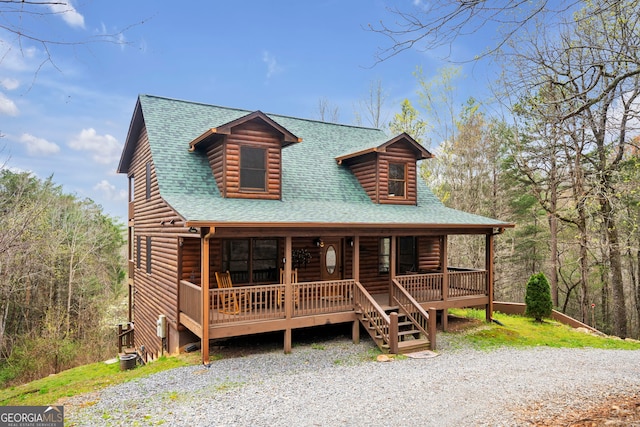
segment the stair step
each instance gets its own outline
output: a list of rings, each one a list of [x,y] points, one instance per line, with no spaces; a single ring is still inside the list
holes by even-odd
[[[429,341],[426,339],[415,339],[417,340],[403,341],[398,343],[398,352],[400,353],[413,351],[420,350],[425,350],[429,348]]]
[[[413,335],[421,332],[417,330],[408,330],[406,331],[400,331],[398,332],[398,336]]]

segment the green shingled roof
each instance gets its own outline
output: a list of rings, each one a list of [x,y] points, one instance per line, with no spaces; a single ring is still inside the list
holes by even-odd
[[[504,222],[447,208],[433,194],[421,180],[418,185],[418,206],[382,205],[373,203],[354,176],[346,166],[337,164],[335,157],[360,150],[364,147],[377,146],[389,140],[389,136],[380,130],[267,114],[273,120],[300,138],[302,142],[286,146],[282,151],[282,200],[254,200],[225,198],[221,197],[206,156],[202,151],[188,152],[189,143],[205,131],[225,124],[252,113],[248,111],[145,95],[140,95],[139,104],[147,132],[161,197],[188,222],[199,221],[221,223],[229,222],[274,223],[290,224],[294,223],[361,224],[371,226],[397,225],[420,226],[426,225],[509,226]],[[130,133],[123,155],[123,160],[138,136]],[[121,160],[120,171],[125,169]],[[132,129],[136,129],[136,124],[132,121]]]

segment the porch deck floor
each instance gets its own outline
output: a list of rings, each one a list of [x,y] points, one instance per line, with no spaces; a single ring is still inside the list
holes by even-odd
[[[386,311],[391,310],[397,308],[390,305],[389,304],[389,293],[379,293],[375,294],[372,294],[372,296],[382,309]]]

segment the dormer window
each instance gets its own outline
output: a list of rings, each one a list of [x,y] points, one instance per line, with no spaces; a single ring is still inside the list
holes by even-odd
[[[262,148],[247,146],[240,146],[240,189],[247,191],[266,191],[266,149]]]
[[[432,158],[432,154],[407,134],[403,133],[381,144],[376,142],[359,150],[336,157],[337,163],[348,167],[358,180],[367,194],[374,203],[385,204],[412,205],[417,204],[417,186],[418,170],[417,161]]]
[[[257,111],[236,118],[222,125],[208,129],[189,143],[189,150],[197,155],[206,156],[221,195],[225,198],[234,198],[276,200],[281,199],[282,177],[282,149],[290,145],[303,141],[261,111]]]
[[[406,194],[406,164],[402,163],[389,163],[388,193],[389,197],[399,197],[404,198]]]

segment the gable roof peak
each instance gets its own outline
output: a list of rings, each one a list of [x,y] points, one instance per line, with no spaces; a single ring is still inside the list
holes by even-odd
[[[408,134],[404,132],[380,144],[376,142],[365,147],[360,150],[349,153],[336,157],[337,164],[340,164],[344,161],[362,156],[370,153],[381,152],[385,152],[388,147],[401,141],[406,141],[416,153],[416,160],[420,160],[432,158],[435,156]]]
[[[194,151],[197,145],[215,135],[227,135],[231,134],[232,129],[243,124],[253,120],[260,120],[275,130],[283,135],[283,142],[282,146],[284,147],[293,143],[297,143],[302,142],[302,138],[298,137],[284,127],[282,126],[260,110],[255,111],[226,123],[214,128],[209,129],[189,143],[189,151]]]

